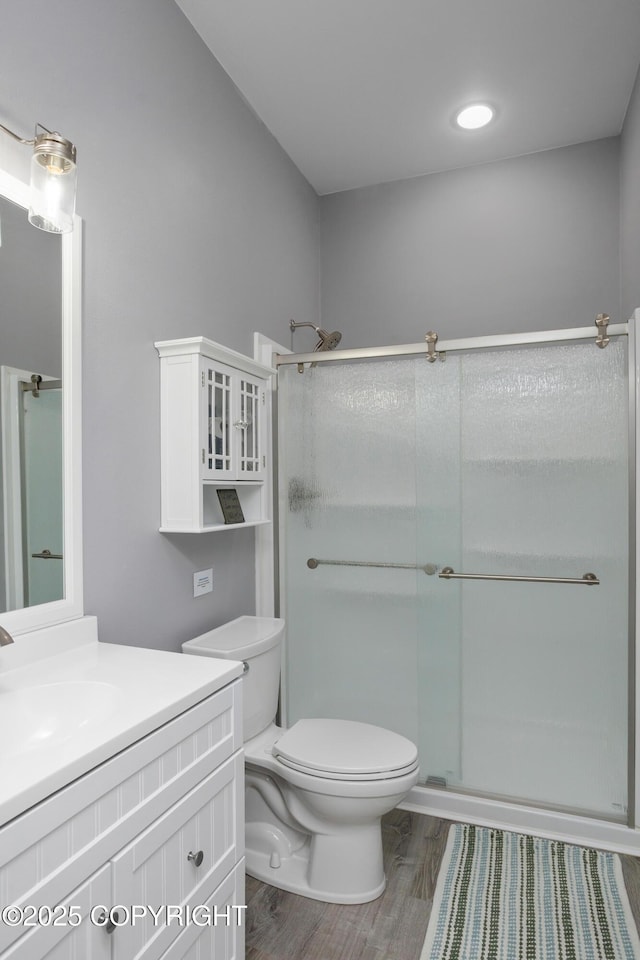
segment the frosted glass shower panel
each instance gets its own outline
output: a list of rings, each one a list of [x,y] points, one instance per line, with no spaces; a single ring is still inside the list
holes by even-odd
[[[381,724],[415,740],[417,724],[416,647],[416,575],[415,570],[324,564],[310,570],[306,560],[416,563],[415,500],[415,429],[414,376],[412,361],[348,364],[324,363],[299,374],[294,366],[280,369],[279,384],[280,511],[284,533],[282,546],[287,630],[286,704],[289,724],[303,716],[339,717]]]
[[[593,571],[602,583],[594,587],[473,581],[444,584],[460,596],[462,620],[462,769],[465,788],[613,816],[623,815],[626,795],[627,539],[628,535],[626,339],[619,339],[600,351],[591,342],[469,354],[463,358],[461,437],[461,572],[578,578]]]
[[[423,357],[350,363],[329,361],[298,373],[294,365],[279,368],[279,427],[282,613],[287,621],[285,703],[288,724],[304,716],[340,717],[383,725],[417,742],[422,779],[465,791],[624,821],[627,795],[628,423],[627,342],[621,337],[601,351],[592,341],[449,353],[444,363],[428,364]],[[442,579],[438,575],[447,565],[459,573],[560,578],[597,574],[598,586]],[[371,563],[412,565],[419,569],[367,566]]]
[[[419,577],[416,609],[418,636],[417,660],[418,708],[418,741],[422,781],[435,778],[452,785],[461,783],[461,723],[462,711],[460,678],[461,664],[461,604],[456,591],[449,591],[435,573],[446,563],[457,565],[460,559],[461,539],[460,481],[461,463],[460,433],[461,425],[461,358],[451,354],[444,362],[429,364],[422,358],[414,361],[416,378],[415,398],[416,410],[416,527],[417,551],[422,563],[431,563],[430,573]]]

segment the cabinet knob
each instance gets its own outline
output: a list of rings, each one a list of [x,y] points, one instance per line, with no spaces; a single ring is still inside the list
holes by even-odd
[[[204,855],[203,851],[200,850],[195,853],[192,851],[189,852],[187,856],[187,860],[193,862],[196,867],[200,867],[203,861]]]
[[[103,926],[107,934],[112,934],[116,928],[120,918],[118,911],[112,911],[108,915],[104,909],[96,919],[99,925]]]

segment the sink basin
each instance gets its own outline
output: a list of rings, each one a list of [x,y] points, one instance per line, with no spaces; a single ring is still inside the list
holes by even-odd
[[[82,733],[83,729],[104,720],[114,713],[122,696],[121,691],[113,684],[97,681],[79,680],[33,685],[7,691],[0,691],[0,759],[7,759],[44,748],[53,748]]]

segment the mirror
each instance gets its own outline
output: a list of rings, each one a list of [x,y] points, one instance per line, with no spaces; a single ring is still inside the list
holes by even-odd
[[[0,488],[2,506],[0,528],[0,613],[64,598],[63,568],[62,455],[62,288],[61,236],[34,229],[24,217],[24,208],[0,196],[0,282],[2,323],[0,327],[0,460],[2,481]]]
[[[82,616],[80,359],[81,221],[75,216],[73,233],[61,235],[46,234],[27,223],[29,186],[0,170],[0,378],[1,490],[2,504],[0,534],[0,623],[13,635]]]

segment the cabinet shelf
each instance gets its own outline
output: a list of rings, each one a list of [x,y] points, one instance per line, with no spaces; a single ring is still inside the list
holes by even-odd
[[[233,487],[259,487],[264,485],[264,480],[260,479],[261,480],[237,480],[229,481],[207,480],[203,480],[202,483],[204,487],[211,486],[218,488]]]
[[[235,530],[264,525],[271,523],[270,519],[260,519],[256,520],[246,521],[242,523],[226,524],[215,524],[199,527],[161,526],[158,530],[162,533],[203,533],[216,532],[228,530]]]

